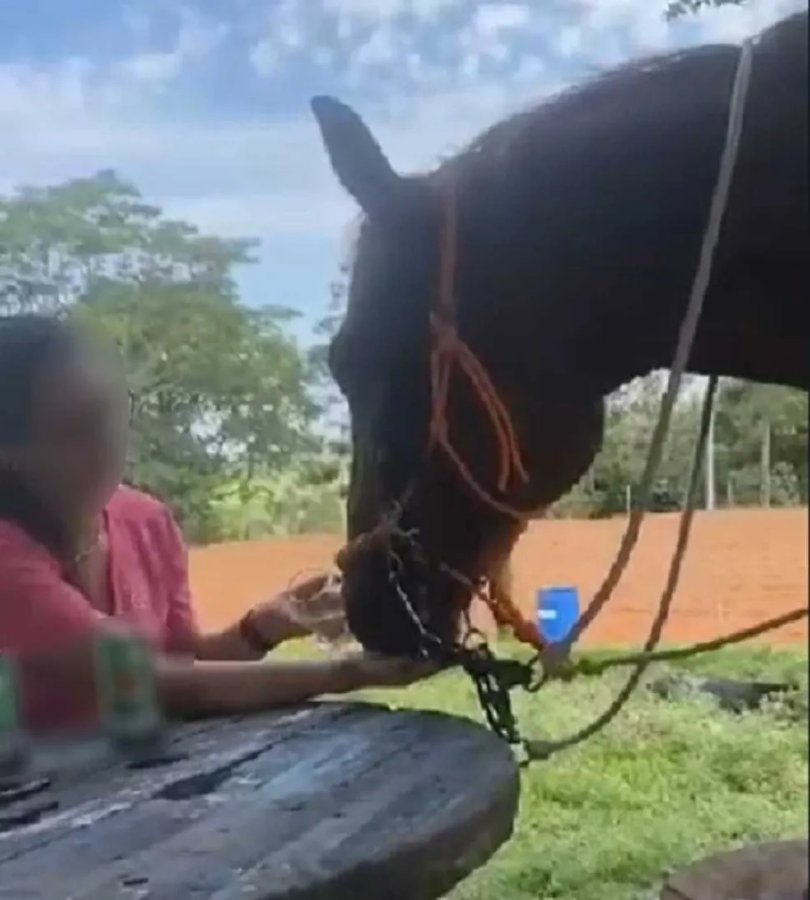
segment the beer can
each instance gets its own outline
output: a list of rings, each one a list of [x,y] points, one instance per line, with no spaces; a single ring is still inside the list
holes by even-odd
[[[117,744],[133,744],[153,741],[162,733],[163,722],[158,701],[152,651],[147,641],[139,636],[119,634],[106,634],[96,639],[95,649],[96,680],[101,726]]]
[[[25,743],[20,719],[19,684],[16,662],[10,655],[0,654],[0,775],[13,774],[23,765],[25,753]]]

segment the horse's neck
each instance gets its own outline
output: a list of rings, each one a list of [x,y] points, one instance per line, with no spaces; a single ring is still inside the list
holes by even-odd
[[[565,120],[542,141],[537,135],[523,138],[536,144],[522,155],[524,170],[513,176],[515,183],[489,193],[490,217],[471,284],[481,315],[478,339],[503,368],[511,366],[517,377],[543,384],[580,382],[584,391],[604,395],[633,378],[670,365],[695,275],[725,135],[729,98],[738,54],[730,47],[679,65],[672,82],[659,77],[657,85],[605,110]],[[807,386],[808,293],[806,127],[806,79],[790,78],[768,58],[760,61],[749,95],[745,129],[711,282],[690,361],[692,371]]]

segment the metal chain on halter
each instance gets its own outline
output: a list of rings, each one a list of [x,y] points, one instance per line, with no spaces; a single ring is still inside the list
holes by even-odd
[[[446,641],[428,629],[416,609],[402,581],[404,566],[398,554],[391,552],[388,557],[389,563],[388,580],[419,637],[419,649],[422,656],[449,665],[460,665],[474,683],[481,707],[490,728],[500,737],[513,745],[521,742],[516,719],[513,712],[510,691],[517,686],[528,687],[532,676],[532,667],[515,660],[500,660],[495,656],[481,632],[472,625],[468,612],[464,617],[464,630],[459,640],[452,642]],[[412,549],[419,550],[416,531],[405,532],[397,530],[398,537],[408,543]]]
[[[678,537],[660,603],[642,652],[595,663],[585,660],[575,663],[568,661],[569,649],[607,603],[628,562],[639,533],[653,479],[659,465],[682,375],[686,370],[711,273],[711,266],[727,201],[738,150],[751,67],[751,40],[743,43],[730,102],[729,121],[698,267],[684,318],[666,392],[663,398],[641,482],[642,500],[633,512],[616,558],[603,583],[563,648],[540,653],[530,661],[499,660],[466,616],[464,632],[458,642],[446,642],[427,628],[402,582],[404,567],[397,554],[390,554],[389,582],[417,633],[423,656],[462,666],[473,681],[488,725],[504,740],[524,746],[529,760],[547,758],[553,753],[579,743],[601,730],[620,712],[652,662],[700,654],[762,634],[807,615],[807,609],[799,609],[719,639],[676,650],[656,650],[668,618],[688,542],[718,379],[712,376],[707,387]],[[517,686],[535,693],[552,679],[599,674],[617,665],[634,667],[621,691],[601,715],[571,736],[557,741],[522,740],[512,708],[510,691]],[[511,470],[524,473],[510,421],[485,374],[469,360],[475,356],[458,338],[447,309],[441,310],[446,331],[439,330],[437,339],[451,337],[464,354],[465,371],[478,388],[494,426],[502,435],[501,488]],[[451,358],[436,354],[441,363],[433,374],[435,415],[430,429],[474,493],[494,508],[514,517],[519,514],[481,489],[448,440],[443,414],[447,399]],[[441,296],[445,306],[452,295],[452,273],[455,256],[455,208],[451,203],[448,211],[450,226],[443,235]],[[419,551],[417,532],[396,532]],[[484,584],[473,584],[463,579],[473,595],[486,597]],[[395,528],[402,507],[398,508],[389,524]],[[447,351],[453,341],[444,340],[440,349]],[[462,577],[440,565],[447,575]]]

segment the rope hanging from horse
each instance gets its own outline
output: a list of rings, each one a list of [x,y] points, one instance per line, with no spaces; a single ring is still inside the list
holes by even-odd
[[[511,743],[521,743],[530,759],[545,759],[553,753],[579,743],[601,730],[620,712],[652,662],[708,652],[750,638],[808,615],[806,607],[719,639],[676,650],[657,651],[677,586],[695,509],[704,453],[718,380],[710,377],[703,403],[700,426],[675,548],[654,620],[642,652],[597,663],[567,661],[572,646],[606,606],[627,565],[636,544],[664,446],[682,377],[686,370],[711,276],[712,262],[726,208],[739,147],[752,61],[752,42],[743,42],[730,100],[727,130],[696,272],[668,380],[640,482],[638,500],[630,516],[617,555],[599,589],[564,644],[544,646],[536,625],[526,619],[512,601],[440,563],[439,569],[486,602],[498,624],[510,627],[517,638],[539,651],[530,664],[496,659],[479,635],[467,623],[467,633],[452,646],[428,631],[402,583],[402,561],[393,553],[389,581],[420,636],[423,653],[461,664],[474,680],[486,718],[495,731]],[[483,365],[457,332],[455,280],[457,257],[457,211],[451,183],[446,189],[441,232],[440,274],[437,309],[431,316],[430,382],[432,403],[428,453],[440,448],[470,492],[489,508],[521,523],[532,514],[515,508],[505,498],[511,486],[530,481],[511,417]],[[508,690],[517,686],[536,692],[553,678],[598,674],[618,665],[633,666],[628,679],[611,704],[599,717],[571,736],[555,741],[521,740],[513,714]],[[495,483],[499,496],[482,486],[450,439],[448,409],[451,376],[456,367],[465,375],[492,428],[498,451],[498,468]],[[398,518],[414,487],[412,482],[392,514],[375,530],[401,539],[419,556],[425,556],[416,532],[404,533],[398,529]]]

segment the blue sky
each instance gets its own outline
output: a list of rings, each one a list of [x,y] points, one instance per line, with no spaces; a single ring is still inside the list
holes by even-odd
[[[725,7],[670,25],[662,15],[667,0],[534,0],[530,2],[477,2],[473,0],[186,0],[180,3],[151,0],[0,0],[0,193],[22,184],[45,184],[111,167],[138,185],[149,200],[213,233],[261,239],[261,261],[238,275],[246,303],[283,303],[302,310],[301,335],[326,308],[329,284],[349,246],[356,210],[334,181],[307,106],[312,93],[329,92],[355,105],[379,136],[393,163],[403,171],[424,169],[474,136],[482,127],[593,72],[636,56],[705,41],[738,41],[801,6],[803,0],[749,0],[744,7]]]

